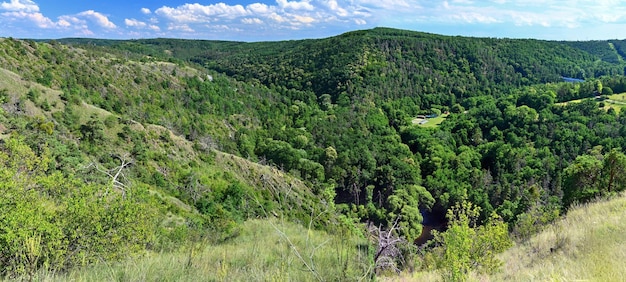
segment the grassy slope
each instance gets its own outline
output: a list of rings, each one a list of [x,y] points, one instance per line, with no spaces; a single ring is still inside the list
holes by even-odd
[[[362,274],[371,270],[367,260],[368,252],[366,241],[358,237],[341,234],[332,235],[325,232],[310,229],[274,218],[275,219],[250,220],[244,223],[239,230],[239,235],[223,244],[211,246],[197,244],[193,247],[186,247],[170,253],[150,253],[138,259],[114,264],[101,264],[63,274],[41,272],[36,279],[47,281],[261,281],[354,281],[365,278]]]
[[[574,207],[564,218],[549,226],[544,230],[527,241],[516,245],[498,256],[504,263],[500,273],[489,276],[475,276],[469,280],[482,281],[622,281],[626,275],[626,237],[623,232],[626,228],[626,193],[611,200],[603,200],[593,203]],[[386,279],[388,281],[440,281],[441,277],[434,271],[414,273]]]
[[[576,207],[568,213],[566,217],[534,237],[526,243],[520,244],[504,253],[501,257],[505,262],[502,273],[494,276],[492,280],[541,281],[620,281],[626,277],[626,237],[623,232],[626,228],[626,221],[623,220],[626,215],[626,193],[619,197],[608,201],[602,201],[582,206]]]
[[[356,234],[332,234],[312,229],[335,221],[334,212],[317,198],[303,182],[272,167],[261,165],[233,155],[213,150],[213,161],[204,165],[206,177],[211,178],[211,187],[228,184],[232,179],[224,175],[231,175],[246,186],[269,191],[269,200],[276,200],[276,204],[290,208],[290,220],[296,219],[300,224],[274,219],[255,219],[243,223],[233,237],[222,244],[196,243],[191,250],[188,245],[181,245],[177,251],[158,253],[148,253],[140,258],[113,264],[104,263],[83,269],[75,269],[68,273],[59,274],[41,271],[35,279],[47,281],[51,280],[96,281],[116,280],[131,281],[180,281],[219,280],[244,281],[291,280],[300,281],[329,280],[343,276],[345,280],[355,280],[369,271],[367,240]],[[78,113],[80,124],[85,123],[92,115],[102,120],[115,114],[83,101],[77,104],[66,105],[59,97],[60,91],[43,86],[5,68],[0,68],[0,88],[8,91],[10,100],[17,101],[24,98],[30,89],[37,89],[40,93],[40,100],[45,99],[54,105],[50,111],[45,111],[27,99],[29,112],[21,113],[26,116],[43,116],[50,119],[52,112],[61,110],[65,107],[71,107]],[[133,122],[129,125],[133,131],[145,132],[149,137],[147,144],[150,150],[177,160],[192,159],[201,162],[191,142],[173,133],[163,126]],[[161,199],[175,213],[168,213],[163,219],[163,225],[184,224],[184,216],[188,213],[196,213],[195,209],[166,192],[153,187],[152,194]],[[116,122],[114,126],[105,128],[105,135],[121,155],[132,148],[132,144],[120,143],[116,136],[121,130],[122,124]],[[270,211],[270,216],[283,216],[281,210]],[[161,139],[164,134],[169,136],[169,142]],[[349,232],[336,227],[337,232]],[[157,163],[151,161],[150,165],[159,167]]]

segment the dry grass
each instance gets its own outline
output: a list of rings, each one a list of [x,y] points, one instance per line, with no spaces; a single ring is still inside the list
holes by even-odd
[[[152,253],[140,258],[117,264],[102,264],[64,274],[44,273],[35,278],[44,281],[338,281],[357,281],[366,279],[369,268],[367,261],[367,251],[364,240],[351,236],[342,236],[330,235],[326,232],[307,229],[302,226],[275,219],[267,220],[251,220],[243,224],[237,237],[219,245],[206,245],[198,244],[170,253]]]
[[[53,112],[63,110],[63,104],[60,98],[61,91],[48,88],[37,83],[24,80],[21,76],[4,68],[0,68],[0,89],[6,89],[12,101],[14,101],[26,95],[30,89],[34,89],[40,92],[40,101],[47,101],[50,106],[51,104],[50,112]],[[42,115],[43,111],[34,105],[32,102],[28,101],[25,110],[27,115],[35,116],[36,115]]]
[[[616,198],[574,207],[568,212],[567,216],[547,228],[527,241],[520,243],[498,256],[504,263],[501,272],[490,276],[473,274],[468,280],[473,281],[626,281],[626,234],[626,193]],[[383,281],[442,281],[436,270],[411,273],[406,273],[398,277],[387,277]]]
[[[626,229],[626,194],[618,198],[576,207],[569,212],[566,217],[526,242],[522,243],[502,254],[501,259],[506,262],[501,273],[491,279],[495,281],[503,280],[516,281],[624,281],[626,274],[626,237],[623,233]]]

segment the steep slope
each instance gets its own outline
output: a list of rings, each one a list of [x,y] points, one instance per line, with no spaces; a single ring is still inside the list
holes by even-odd
[[[214,149],[218,147],[209,140],[200,144],[188,140],[165,127],[148,123],[137,111],[146,113],[147,103],[131,104],[116,114],[91,103],[98,102],[102,105],[117,103],[135,93],[150,91],[154,84],[137,82],[152,76],[156,84],[172,78],[167,91],[183,91],[184,79],[201,75],[197,69],[157,61],[147,62],[120,61],[113,55],[101,53],[102,57],[82,50],[59,45],[52,45],[6,39],[2,39],[0,43],[7,44],[3,50],[7,56],[0,57],[5,66],[21,72],[21,75],[4,68],[0,69],[0,87],[5,95],[4,114],[16,114],[15,119],[43,119],[54,123],[54,131],[50,133],[51,138],[60,138],[79,146],[84,158],[98,159],[109,152],[119,155],[128,154],[141,163],[144,169],[159,171],[164,175],[171,169],[172,162],[194,163],[199,162],[218,170],[216,174],[230,174],[249,187],[261,187],[259,176],[265,174],[276,190],[271,193],[281,193],[283,188],[288,186],[300,201],[307,200],[306,206],[314,208],[317,204],[305,184],[289,177],[281,172]],[[100,72],[99,78],[83,77],[75,80],[87,79],[106,80],[113,82],[78,83],[61,91],[50,88],[37,82],[29,81],[28,77],[41,79],[48,73],[51,79],[43,81],[55,88],[67,80],[56,77],[64,72],[69,76],[78,76],[81,69],[93,74]],[[218,120],[227,114],[218,113],[207,118],[215,120],[210,126],[220,131],[216,138],[227,138],[235,133],[227,120]],[[100,140],[88,140],[85,131],[90,122],[99,124]],[[6,134],[22,131],[10,122],[4,125]],[[80,147],[87,141],[97,141],[98,148]],[[63,57],[66,62],[61,64],[53,63]],[[107,64],[88,67],[97,61]],[[164,162],[158,159],[165,156],[171,160]],[[175,180],[170,180],[167,186],[176,185]],[[162,122],[165,117],[159,116],[154,119]],[[139,149],[142,141],[147,148]],[[19,54],[15,49],[28,51]],[[132,119],[136,114],[141,122]],[[97,92],[88,87],[100,88]],[[158,101],[153,95],[149,100]],[[232,88],[227,84],[220,87]],[[78,70],[70,70],[74,65]],[[247,177],[243,172],[252,174]],[[46,72],[46,68],[55,70]],[[48,62],[42,60],[50,57]],[[258,199],[265,202],[269,199]],[[181,192],[172,190],[176,194]]]
[[[565,218],[545,228],[545,230],[502,254],[502,259],[505,263],[503,267],[503,272],[493,277],[493,281],[563,280],[614,281],[621,281],[626,274],[626,268],[622,262],[626,259],[626,238],[622,233],[626,228],[626,224],[623,219],[626,214],[626,194],[619,197],[578,206],[569,211]]]
[[[0,38],[3,52],[0,59],[4,68],[0,68],[0,93],[2,108],[0,112],[0,171],[4,197],[0,222],[1,276],[31,275],[44,265],[53,271],[63,271],[99,259],[113,260],[147,251],[159,251],[173,249],[198,240],[214,244],[231,237],[239,224],[249,218],[277,217],[308,224],[313,228],[330,228],[337,219],[330,199],[314,195],[310,186],[278,170],[217,150],[219,140],[229,140],[234,133],[229,121],[245,123],[254,126],[252,119],[224,114],[205,114],[199,122],[206,122],[204,134],[211,131],[216,137],[191,141],[173,131],[180,128],[165,120],[167,109],[155,109],[153,103],[170,93],[188,94],[187,81],[212,81],[212,76],[195,69],[158,61],[138,62],[119,59],[113,54],[91,52],[58,44],[47,44]],[[236,93],[229,81],[216,75],[217,90]],[[34,260],[30,249],[25,249],[30,240],[40,240],[42,246]],[[194,112],[182,111],[179,118],[190,117]],[[158,121],[172,128],[151,124],[149,120]],[[43,214],[30,214],[23,210],[36,211]],[[13,228],[24,224],[24,230]],[[11,253],[24,254],[12,258]],[[145,101],[135,95],[148,97]]]
[[[593,281],[621,281],[626,273],[626,268],[622,262],[626,257],[626,237],[622,236],[626,224],[623,219],[626,214],[626,193],[618,196],[606,199],[598,199],[591,203],[575,206],[561,219],[551,224],[542,227],[542,231],[525,240],[518,243],[498,256],[503,262],[501,271],[490,275],[473,273],[467,277],[467,281],[574,281],[578,280]],[[439,273],[435,271],[420,271],[413,273],[404,273],[397,277],[384,277],[382,281],[444,281]]]

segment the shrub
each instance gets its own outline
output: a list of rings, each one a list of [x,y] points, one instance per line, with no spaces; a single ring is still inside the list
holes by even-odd
[[[152,208],[143,201],[144,189],[137,188],[125,197],[105,185],[90,185],[78,180],[73,174],[48,173],[47,169],[50,161],[47,148],[42,150],[42,155],[37,155],[19,138],[11,137],[0,148],[0,186],[4,195],[0,198],[0,274],[9,277],[15,277],[26,274],[31,276],[42,267],[53,271],[66,270],[71,267],[102,260],[112,260],[135,254],[144,249],[153,241],[152,235],[156,230],[156,223]]]
[[[475,226],[480,213],[480,207],[474,205],[470,202],[465,201],[456,205],[448,211],[447,217],[449,221],[449,227],[447,231],[435,234],[435,241],[441,246],[433,253],[440,253],[439,265],[442,269],[442,274],[445,281],[466,281],[470,272],[475,271],[481,273],[494,273],[501,267],[502,262],[496,258],[496,254],[501,252],[512,246],[512,242],[508,235],[508,226],[494,213],[485,225],[479,226]]]

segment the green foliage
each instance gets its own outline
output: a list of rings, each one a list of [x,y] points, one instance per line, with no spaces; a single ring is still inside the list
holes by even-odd
[[[557,220],[561,214],[558,206],[552,205],[538,205],[533,207],[528,211],[519,215],[516,223],[512,231],[513,236],[522,241],[528,240],[532,236],[540,232],[547,226]]]
[[[106,193],[111,187],[84,184],[71,175],[63,176],[59,173],[47,173],[50,162],[49,151],[44,149],[44,154],[38,156],[19,138],[13,137],[5,141],[0,154],[0,184],[4,195],[0,201],[0,247],[1,253],[0,270],[3,275],[11,277],[24,274],[31,275],[39,269],[44,267],[51,270],[65,270],[73,266],[79,266],[101,260],[118,259],[136,254],[145,248],[152,240],[156,225],[153,208],[140,202],[141,189],[133,190],[133,195],[124,199],[116,192]]]
[[[587,202],[599,196],[605,195],[625,190],[626,186],[626,180],[625,176],[626,170],[626,156],[620,151],[613,149],[604,155],[581,155],[563,171],[564,186],[564,195],[563,199],[564,207],[568,207],[575,202]]]
[[[509,237],[507,224],[502,222],[498,216],[493,214],[486,224],[477,227],[476,223],[480,214],[480,208],[469,202],[458,204],[448,211],[447,217],[449,221],[448,229],[444,232],[435,234],[435,241],[441,244],[442,256],[439,262],[444,280],[449,281],[466,281],[471,271],[475,271],[479,273],[494,273],[501,267],[502,262],[497,259],[496,255],[512,246],[512,242]]]
[[[28,213],[28,217],[43,218],[61,214],[77,219],[28,227],[39,232],[19,234],[21,244],[28,246],[10,271],[24,273],[50,259],[41,256],[57,245],[45,245],[73,230],[72,252],[79,257],[62,256],[66,267],[95,261],[92,251],[107,259],[119,259],[119,250],[100,240],[129,241],[128,250],[139,251],[140,245],[127,235],[141,231],[124,227],[124,219],[134,212],[142,221],[158,220],[152,238],[137,236],[138,240],[169,249],[184,241],[210,237],[217,243],[235,234],[242,221],[275,213],[305,224],[316,214],[332,223],[338,210],[348,222],[370,221],[385,227],[398,220],[399,234],[410,241],[420,234],[423,208],[441,215],[467,201],[474,203],[469,216],[477,224],[450,228],[464,239],[457,242],[450,238],[449,261],[454,257],[466,264],[468,245],[472,252],[485,253],[496,240],[481,233],[480,224],[500,235],[503,229],[491,218],[495,212],[522,237],[539,230],[533,226],[553,221],[563,206],[623,190],[624,156],[614,148],[626,148],[626,123],[613,103],[608,113],[597,105],[594,95],[626,92],[622,41],[576,43],[502,39],[451,37],[381,28],[316,40],[248,43],[159,39],[123,41],[72,39],[60,41],[70,43],[0,40],[2,66],[18,75],[0,78],[0,99],[3,103],[0,129],[23,137],[31,150],[18,165],[36,171],[37,181],[24,174],[6,181],[25,181],[24,198],[33,199],[29,205],[48,207]],[[120,163],[111,155],[126,156],[133,160],[123,173],[134,188],[125,201],[108,185],[110,173]],[[447,112],[427,128],[410,125],[411,119],[424,114]],[[586,79],[579,84],[561,82],[563,77]],[[36,82],[54,89],[27,86],[23,81]],[[493,269],[497,262],[485,260],[483,269]],[[6,224],[22,224],[26,221],[17,217]],[[144,216],[136,208],[149,203]],[[87,222],[94,219],[119,228]],[[61,89],[60,99],[50,94]],[[87,194],[74,192],[80,186]],[[330,224],[315,227],[331,229]],[[459,273],[465,275],[464,263]]]
[[[419,209],[420,205],[428,207],[432,206],[434,204],[434,200],[432,197],[424,187],[417,185],[407,185],[400,189],[394,190],[393,195],[389,196],[388,200],[389,204],[389,209],[392,214],[390,217],[398,216],[402,219],[399,225],[399,231],[402,237],[409,241],[413,241],[420,236],[422,229],[421,223],[422,221],[422,217]]]
[[[87,123],[80,126],[80,131],[84,140],[91,143],[95,145],[101,144],[104,140],[104,125],[98,116],[92,115]]]

